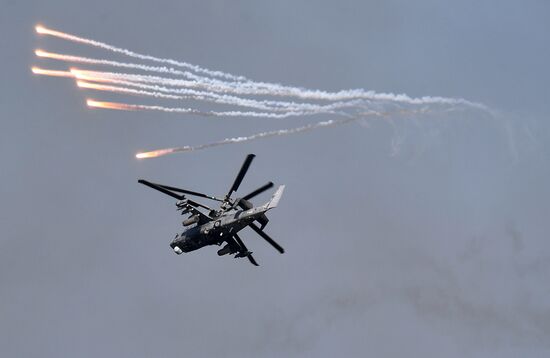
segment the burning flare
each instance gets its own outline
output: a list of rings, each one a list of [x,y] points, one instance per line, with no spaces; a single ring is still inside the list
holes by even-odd
[[[73,68],[71,68],[70,71],[74,77],[78,80],[88,81],[99,82],[106,82],[108,83],[113,82],[111,79],[103,76],[100,76],[100,72],[87,71]]]
[[[54,30],[46,28],[45,26],[39,24],[35,26],[35,31],[39,34],[52,36],[71,41],[80,42],[78,37],[69,34]],[[92,42],[94,41],[90,41],[88,42]]]
[[[39,24],[35,26],[35,29],[38,34],[47,34],[48,30],[48,29],[43,26]]]
[[[56,58],[52,56],[56,54],[53,54],[46,51],[44,51],[40,49],[36,49],[35,51],[35,55],[38,57],[53,58],[55,59]]]
[[[49,76],[60,77],[64,77],[73,78],[74,76],[73,72],[66,71],[52,70],[44,69],[37,67],[32,67],[31,69],[34,74]]]
[[[77,86],[81,88],[91,89],[103,91],[109,91],[116,92],[117,88],[117,87],[110,86],[99,84],[89,82],[81,80],[77,80]]]
[[[163,149],[146,152],[141,152],[136,154],[136,158],[138,159],[153,158],[169,154],[173,152],[173,149],[169,148],[170,149]]]
[[[112,102],[108,102],[92,100],[93,99],[87,99],[86,102],[89,107],[96,108],[112,109],[119,110],[136,110],[135,106],[127,104]]]

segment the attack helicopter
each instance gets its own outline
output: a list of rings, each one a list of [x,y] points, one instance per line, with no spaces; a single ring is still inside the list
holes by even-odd
[[[170,244],[173,251],[178,255],[196,250],[209,245],[225,245],[217,252],[219,256],[235,254],[235,258],[247,258],[255,267],[259,265],[238,234],[242,229],[249,227],[279,252],[284,254],[284,249],[268,235],[263,231],[269,220],[265,213],[276,207],[283,193],[285,186],[281,185],[274,193],[269,201],[263,205],[255,207],[249,200],[273,187],[273,183],[269,182],[248,194],[234,200],[231,196],[237,191],[255,156],[254,154],[248,154],[227,194],[222,198],[180,188],[154,183],[141,179],[138,182],[177,199],[176,206],[181,215],[190,215],[182,223],[187,229],[176,236]],[[219,208],[214,209],[186,197],[186,195],[209,199],[220,203]]]

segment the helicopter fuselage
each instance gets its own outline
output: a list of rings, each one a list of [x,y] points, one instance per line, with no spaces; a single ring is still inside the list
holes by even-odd
[[[209,245],[220,245],[229,238],[256,220],[269,209],[266,205],[245,210],[240,210],[224,214],[207,223],[190,228],[186,230],[180,235],[176,236],[170,245],[176,254],[180,254],[184,252],[190,252]]]

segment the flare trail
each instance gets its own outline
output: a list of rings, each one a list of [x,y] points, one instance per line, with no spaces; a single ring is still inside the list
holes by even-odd
[[[74,79],[78,87],[82,89],[142,97],[146,103],[134,104],[87,99],[88,107],[116,110],[139,111],[159,111],[193,116],[218,118],[231,117],[244,117],[278,119],[326,114],[342,117],[313,123],[298,127],[258,133],[250,136],[229,138],[216,142],[199,145],[165,149],[137,154],[139,158],[148,158],[173,153],[190,151],[270,137],[294,134],[349,123],[368,116],[389,116],[403,112],[421,114],[424,110],[444,112],[456,109],[467,108],[490,113],[490,109],[484,105],[461,98],[434,96],[413,97],[406,94],[383,93],[362,89],[341,90],[333,92],[252,80],[242,76],[209,69],[182,61],[139,53],[98,41],[51,29],[39,25],[34,28],[38,34],[45,35],[127,56],[136,62],[123,62],[108,58],[93,58],[38,50],[34,52],[38,58],[54,60],[70,66],[77,64],[88,68],[45,69],[33,66],[32,72],[39,75]],[[216,108],[206,110],[179,105],[166,104],[165,101],[180,101],[208,103]],[[131,72],[115,72],[104,68],[123,69]],[[245,110],[233,109],[239,106]]]

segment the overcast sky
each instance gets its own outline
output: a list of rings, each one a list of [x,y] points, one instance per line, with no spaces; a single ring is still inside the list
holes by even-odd
[[[550,355],[550,240],[550,134],[549,115],[550,5],[547,1],[358,1],[104,1],[1,1],[0,21],[0,56],[2,64],[0,138],[0,356],[5,357],[360,357],[541,357]],[[140,161],[133,157],[138,150],[202,143],[263,130],[295,126],[331,117],[277,120],[255,119],[214,119],[161,113],[90,110],[84,106],[84,98],[117,99],[115,95],[81,92],[69,80],[32,76],[30,66],[61,68],[61,64],[34,58],[35,48],[100,57],[104,52],[34,34],[37,23],[157,56],[175,58],[259,80],[329,90],[360,88],[422,96],[462,97],[487,104],[499,114],[491,118],[474,111],[351,124],[304,134]],[[266,231],[288,251],[282,256],[247,229],[241,235],[262,266],[216,255],[217,246],[176,257],[168,243],[182,229],[173,199],[138,184],[138,177],[218,195],[225,193],[247,153],[258,155],[239,191],[243,194],[269,180],[288,186],[278,208],[272,211]]]

